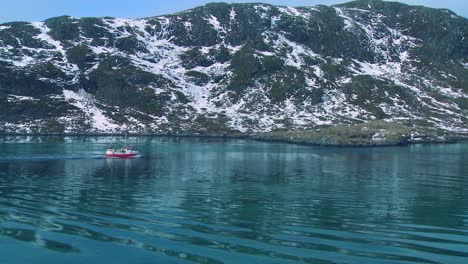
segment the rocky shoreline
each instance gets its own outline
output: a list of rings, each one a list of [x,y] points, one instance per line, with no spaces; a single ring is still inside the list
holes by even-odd
[[[342,125],[319,128],[315,130],[303,131],[286,131],[262,133],[251,137],[256,140],[282,142],[309,145],[349,147],[394,146],[414,144],[427,143],[454,143],[468,140],[468,135],[458,134],[450,134],[444,131],[431,128],[413,127],[406,126],[402,124],[382,121],[372,121],[355,125]]]
[[[255,141],[272,142],[276,142],[281,143],[302,145],[311,146],[341,147],[382,147],[403,146],[415,144],[452,144],[464,142],[468,142],[468,136],[452,136],[445,138],[441,138],[431,137],[421,140],[394,141],[390,141],[377,143],[376,142],[354,143],[333,143],[317,141],[309,140],[302,140],[279,137],[265,136],[256,136],[248,138]]]
[[[354,125],[340,125],[316,128],[315,130],[299,131],[280,131],[248,134],[246,133],[192,133],[188,132],[172,133],[72,133],[42,133],[38,134],[16,133],[0,133],[0,137],[13,136],[48,136],[55,137],[59,136],[64,137],[93,137],[116,136],[145,137],[183,137],[216,138],[243,139],[268,142],[278,142],[290,144],[295,144],[321,146],[350,147],[370,147],[393,146],[428,143],[455,143],[468,141],[468,134],[447,134],[447,131],[441,131],[433,129],[417,127],[409,127],[402,124],[382,121],[371,121],[365,123]]]

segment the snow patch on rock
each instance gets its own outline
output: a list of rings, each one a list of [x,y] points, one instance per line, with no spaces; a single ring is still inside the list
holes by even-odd
[[[88,117],[91,122],[92,127],[98,132],[116,132],[120,126],[115,123],[108,117],[104,113],[104,112],[95,105],[94,98],[83,90],[76,92],[69,90],[64,90],[63,94],[66,101],[70,102],[70,104],[76,107],[83,113]]]

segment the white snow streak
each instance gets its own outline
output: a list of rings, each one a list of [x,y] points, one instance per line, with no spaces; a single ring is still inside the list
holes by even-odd
[[[73,91],[69,90],[64,90],[63,93],[65,100],[69,101],[70,103],[81,110],[91,121],[93,128],[100,132],[115,132],[119,126],[113,122],[113,121],[103,114],[103,111],[96,107],[93,97],[82,90],[77,93]]]

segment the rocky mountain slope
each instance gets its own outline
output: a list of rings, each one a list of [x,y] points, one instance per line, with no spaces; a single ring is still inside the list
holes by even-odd
[[[0,133],[110,133],[123,132],[174,133],[248,133],[281,130],[305,130],[328,125],[358,124],[371,120],[383,120],[405,124],[409,127],[424,127],[457,134],[468,134],[468,20],[450,11],[375,0],[362,0],[339,5],[294,8],[261,4],[211,4],[176,14],[140,19],[55,17],[37,23],[15,22],[0,25]]]

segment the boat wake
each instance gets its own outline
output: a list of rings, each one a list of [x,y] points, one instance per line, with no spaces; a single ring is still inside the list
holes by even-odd
[[[0,157],[0,162],[5,162],[26,161],[38,161],[59,160],[70,160],[99,159],[105,159],[106,157],[102,155],[98,155],[95,154],[91,155],[71,155],[73,156],[67,155],[46,155],[30,156],[26,156],[4,157]]]

